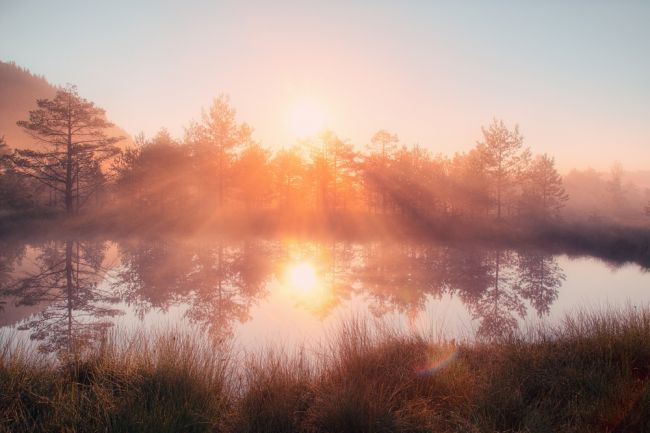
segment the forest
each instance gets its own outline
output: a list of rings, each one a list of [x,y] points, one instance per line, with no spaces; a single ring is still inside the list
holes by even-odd
[[[27,119],[18,119],[17,124],[36,145],[28,149],[13,148],[12,143],[2,140],[2,168],[0,174],[0,205],[3,223],[64,218],[112,227],[149,228],[231,228],[279,230],[332,227],[354,233],[392,230],[396,228],[425,228],[435,234],[452,227],[484,229],[495,225],[536,226],[570,220],[601,222],[606,215],[589,209],[564,211],[571,199],[551,155],[536,155],[526,145],[520,129],[495,118],[480,129],[480,136],[471,150],[450,155],[436,154],[427,147],[402,143],[397,134],[380,129],[364,144],[352,143],[328,130],[285,147],[269,148],[254,140],[252,127],[240,119],[226,94],[218,95],[207,109],[203,109],[199,120],[189,123],[181,140],[171,136],[164,127],[152,137],[136,136],[132,145],[120,146],[126,137],[116,135],[103,110],[79,95],[75,86],[59,88],[54,98],[37,100]],[[620,165],[613,165],[610,179],[600,182],[611,208],[635,222],[643,221],[645,208],[629,206]],[[576,183],[588,176],[589,172],[571,172],[568,177]],[[610,220],[616,221],[617,212],[610,212]]]
[[[69,2],[0,0],[0,432],[311,433],[617,433],[650,432],[650,58],[650,2],[256,1]]]

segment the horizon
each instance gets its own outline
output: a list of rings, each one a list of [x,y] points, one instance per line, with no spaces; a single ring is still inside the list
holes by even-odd
[[[105,109],[111,121],[133,135],[142,132],[151,137],[162,127],[181,138],[184,129],[220,93],[228,94],[240,120],[253,126],[255,139],[273,150],[297,143],[296,119],[328,128],[361,149],[379,128],[396,133],[405,145],[419,144],[432,152],[449,155],[470,150],[481,137],[481,128],[497,117],[510,126],[519,125],[525,140],[534,153],[549,153],[563,174],[574,168],[607,171],[616,160],[628,171],[643,171],[650,156],[650,60],[644,51],[650,32],[645,23],[650,15],[650,6],[639,2],[622,7],[598,3],[586,9],[580,5],[523,6],[501,2],[498,7],[467,3],[457,6],[442,2],[432,6],[414,2],[406,4],[303,5],[293,4],[244,6],[225,2],[215,5],[198,1],[182,7],[171,4],[126,6],[122,4],[98,7],[70,1],[67,9],[40,2],[0,5],[0,57],[45,77],[53,85],[77,84],[81,95]],[[64,18],[79,21],[79,25],[62,31],[53,27]],[[304,119],[304,106],[316,118]],[[59,50],[65,40],[70,42],[68,50]],[[83,38],[73,37],[81,30]]]
[[[425,1],[187,0],[87,1],[0,0],[0,417],[4,431],[304,432],[650,431],[650,55],[650,1],[607,2]]]

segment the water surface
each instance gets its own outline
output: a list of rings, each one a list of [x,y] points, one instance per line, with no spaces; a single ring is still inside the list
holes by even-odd
[[[33,342],[42,351],[54,353],[85,350],[103,339],[111,329],[150,330],[172,327],[192,329],[206,336],[253,350],[275,343],[290,347],[325,339],[340,321],[352,316],[381,320],[399,328],[437,334],[441,338],[493,339],[512,333],[526,325],[542,321],[556,324],[565,314],[580,309],[614,308],[650,304],[649,277],[644,268],[635,264],[615,265],[588,256],[574,257],[549,253],[537,247],[506,248],[498,245],[382,241],[358,243],[338,240],[254,239],[190,239],[161,237],[156,239],[102,240],[49,239],[4,241],[0,261],[0,323],[5,337]]]

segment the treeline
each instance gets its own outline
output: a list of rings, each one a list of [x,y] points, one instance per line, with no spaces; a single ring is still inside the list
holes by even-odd
[[[582,218],[590,221],[599,222],[613,221],[646,224],[650,215],[650,193],[648,172],[628,172],[624,170],[620,163],[614,163],[608,172],[599,172],[593,169],[581,170],[572,170],[563,177],[565,189],[571,198],[562,212],[565,218],[570,220]]]
[[[378,131],[362,149],[328,131],[292,146],[272,151],[253,139],[251,126],[238,120],[227,96],[218,96],[198,121],[187,126],[183,139],[174,139],[164,128],[152,138],[138,136],[134,148],[120,149],[116,146],[121,137],[111,137],[106,132],[111,126],[100,108],[80,97],[73,86],[58,91],[56,98],[39,100],[27,119],[17,124],[41,146],[42,150],[4,150],[0,192],[4,210],[64,210],[69,216],[85,209],[111,211],[134,217],[169,216],[207,218],[223,213],[329,216],[362,215],[427,220],[438,218],[459,218],[471,220],[556,219],[568,198],[551,156],[543,155],[533,156],[517,127],[510,128],[497,119],[482,129],[482,137],[472,150],[451,157],[433,153],[419,146],[406,146],[396,135],[384,130]]]

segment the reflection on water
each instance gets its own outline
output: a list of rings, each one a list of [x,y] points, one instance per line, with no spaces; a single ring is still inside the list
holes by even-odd
[[[142,321],[152,311],[165,313],[180,306],[185,320],[201,327],[207,335],[220,340],[235,337],[237,326],[251,319],[253,307],[261,308],[274,296],[281,296],[296,309],[307,311],[320,319],[326,318],[337,308],[351,299],[361,299],[365,311],[379,318],[392,313],[411,319],[422,314],[430,300],[452,299],[460,301],[476,324],[476,337],[486,339],[497,338],[516,330],[525,317],[548,315],[566,277],[556,258],[540,249],[509,249],[476,245],[451,245],[409,242],[376,242],[357,244],[337,241],[315,242],[249,239],[237,241],[160,238],[117,242],[105,241],[52,240],[36,243],[4,242],[0,258],[0,307],[4,325],[13,324],[37,342],[41,351],[74,354],[101,340],[120,314],[128,310]],[[15,312],[26,311],[22,318]]]
[[[141,315],[154,308],[166,311],[171,305],[181,303],[188,306],[186,314],[189,319],[203,325],[210,334],[222,338],[230,336],[232,323],[246,321],[251,304],[264,295],[265,283],[273,269],[270,255],[262,244],[247,241],[237,245],[227,245],[220,241],[212,243],[191,243],[158,240],[120,244],[119,253],[121,264],[116,270],[112,283],[115,292]]]
[[[106,246],[106,242],[92,243],[67,240],[46,242],[33,249],[29,259],[28,270],[17,271],[13,278],[6,278],[2,290],[3,295],[14,297],[17,305],[32,306],[38,304],[46,304],[45,309],[39,314],[30,317],[19,324],[18,330],[28,330],[32,339],[40,341],[40,350],[51,352],[76,353],[90,343],[101,339],[112,322],[108,319],[120,314],[119,310],[109,307],[120,299],[111,291],[100,285],[106,272],[102,265]],[[11,264],[11,269],[15,268],[17,264]]]

